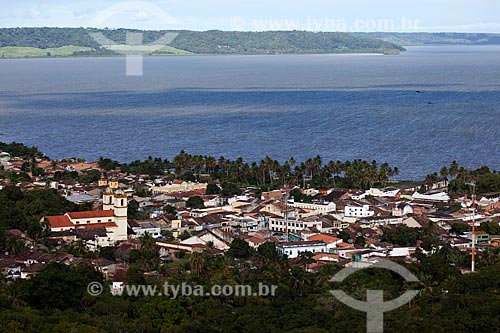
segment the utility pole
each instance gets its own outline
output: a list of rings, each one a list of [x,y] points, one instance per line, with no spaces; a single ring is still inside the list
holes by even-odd
[[[289,237],[288,220],[288,189],[286,185],[285,188],[285,217],[286,235],[286,241],[289,242]]]
[[[471,253],[472,257],[471,264],[471,272],[474,272],[475,270],[475,221],[475,201],[476,197],[475,188],[475,183],[473,183],[472,202],[471,206],[472,208],[472,249]]]

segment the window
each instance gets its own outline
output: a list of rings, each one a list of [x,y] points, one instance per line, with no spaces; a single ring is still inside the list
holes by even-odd
[[[102,222],[100,221],[102,220],[97,220],[98,223]]]

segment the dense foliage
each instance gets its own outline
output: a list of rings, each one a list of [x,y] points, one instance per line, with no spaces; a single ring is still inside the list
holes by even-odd
[[[498,313],[500,301],[496,295],[500,287],[500,262],[498,253],[492,253],[478,262],[481,268],[478,273],[462,275],[458,268],[467,263],[467,258],[458,250],[446,247],[431,256],[416,254],[417,263],[406,266],[420,279],[415,283],[404,282],[400,276],[385,270],[368,269],[355,273],[340,284],[328,281],[342,267],[335,265],[324,266],[316,273],[309,273],[304,270],[309,261],[306,253],[294,265],[278,256],[273,246],[265,246],[245,260],[235,258],[196,253],[160,267],[162,278],[168,279],[170,285],[178,285],[183,282],[205,286],[245,284],[258,288],[259,282],[278,286],[275,296],[227,296],[194,296],[172,299],[168,297],[111,296],[107,285],[99,297],[91,297],[86,292],[87,283],[103,279],[89,267],[76,267],[52,264],[32,280],[0,285],[0,332],[259,332],[366,332],[366,314],[343,305],[329,294],[330,289],[341,289],[355,298],[364,299],[367,289],[382,289],[387,300],[396,298],[406,290],[420,290],[419,295],[407,305],[384,314],[384,332],[496,332],[500,324]],[[160,280],[141,276],[145,267],[157,264],[151,254],[151,248],[145,239],[135,256],[137,261],[126,276],[129,283],[146,283],[162,287]]]
[[[439,174],[436,172],[425,177],[424,186],[424,191],[441,178],[449,180],[448,190],[451,192],[458,192],[471,194],[473,191],[474,186],[477,193],[484,194],[496,192],[500,192],[500,172],[494,170],[490,170],[486,165],[479,168],[471,170],[458,165],[457,161],[453,161],[448,167],[444,167],[441,169]]]
[[[361,32],[357,33],[354,33],[355,36],[367,38],[374,38],[384,40],[393,43],[410,46],[411,45],[500,45],[500,34],[486,33],[453,33],[449,32],[441,33],[432,33],[420,32],[408,33],[386,32]]]
[[[267,156],[258,163],[256,162],[247,163],[240,157],[232,160],[222,157],[216,158],[212,156],[192,155],[182,151],[170,161],[150,157],[144,161],[135,161],[130,164],[124,164],[105,158],[99,158],[99,166],[104,169],[109,170],[119,167],[122,171],[129,172],[133,170],[138,173],[145,173],[151,176],[162,175],[171,175],[169,171],[175,171],[176,177],[187,181],[196,180],[202,180],[207,177],[221,181],[221,194],[229,196],[241,193],[237,185],[244,186],[256,185],[263,191],[285,185],[302,185],[306,183],[312,186],[322,187],[336,186],[366,188],[376,185],[386,185],[390,178],[399,173],[398,167],[390,167],[387,163],[378,164],[376,160],[371,162],[361,160],[347,161],[331,161],[324,163],[320,156],[310,158],[299,164],[293,157],[282,163]],[[211,185],[211,194],[219,191]]]
[[[325,32],[317,33],[301,31],[240,32],[230,32],[214,30],[201,32],[184,30],[175,32],[179,34],[169,46],[198,54],[265,54],[288,53],[335,53],[358,52],[381,52],[389,50],[405,50],[397,45],[379,40],[356,37],[348,33],[332,32]],[[89,47],[94,48],[97,55],[108,55],[92,37],[89,33],[101,32],[107,37],[117,43],[124,44],[127,31],[143,33],[145,44],[153,43],[162,37],[168,31],[145,31],[121,29],[50,28],[5,28],[0,30],[0,47],[12,46],[36,47],[41,49],[60,47],[69,45]],[[78,55],[91,55],[81,53]]]
[[[49,215],[57,215],[66,213],[68,211],[75,211],[88,209],[89,207],[85,205],[77,205],[70,202],[65,199],[53,189],[38,189],[27,191],[23,191],[19,188],[14,186],[8,186],[0,191],[0,231],[10,229],[18,229],[35,238],[40,236],[42,232],[40,222],[41,217]],[[0,251],[3,250],[0,243]]]
[[[44,155],[39,151],[37,147],[30,147],[23,145],[25,144],[15,142],[9,143],[0,142],[0,152],[7,152],[12,156],[19,157],[25,159],[32,159],[36,157],[43,157]]]

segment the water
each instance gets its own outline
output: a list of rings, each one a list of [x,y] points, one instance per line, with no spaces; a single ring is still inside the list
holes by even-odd
[[[171,158],[182,149],[190,153],[230,157],[243,156],[246,161],[261,160],[266,154],[281,161],[293,156],[300,161],[319,154],[326,160],[351,160],[357,158],[387,162],[401,169],[400,178],[415,179],[435,171],[455,160],[467,167],[487,165],[494,169],[500,167],[500,48],[496,46],[448,47],[413,47],[400,56],[361,55],[205,56],[201,57],[151,57],[145,59],[143,78],[125,77],[125,60],[121,58],[41,59],[0,60],[0,141],[16,141],[37,146],[51,158],[82,157],[92,161],[103,155],[123,162],[146,158],[150,155]]]

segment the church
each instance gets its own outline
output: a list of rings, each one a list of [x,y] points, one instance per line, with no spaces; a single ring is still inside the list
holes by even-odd
[[[114,190],[108,187],[103,193],[103,210],[97,211],[69,212],[63,215],[53,216],[46,216],[42,219],[48,222],[52,234],[67,235],[73,235],[76,239],[90,235],[96,246],[112,246],[117,242],[127,240],[127,207],[128,203],[126,194],[120,189]],[[78,237],[80,235],[84,236]]]

